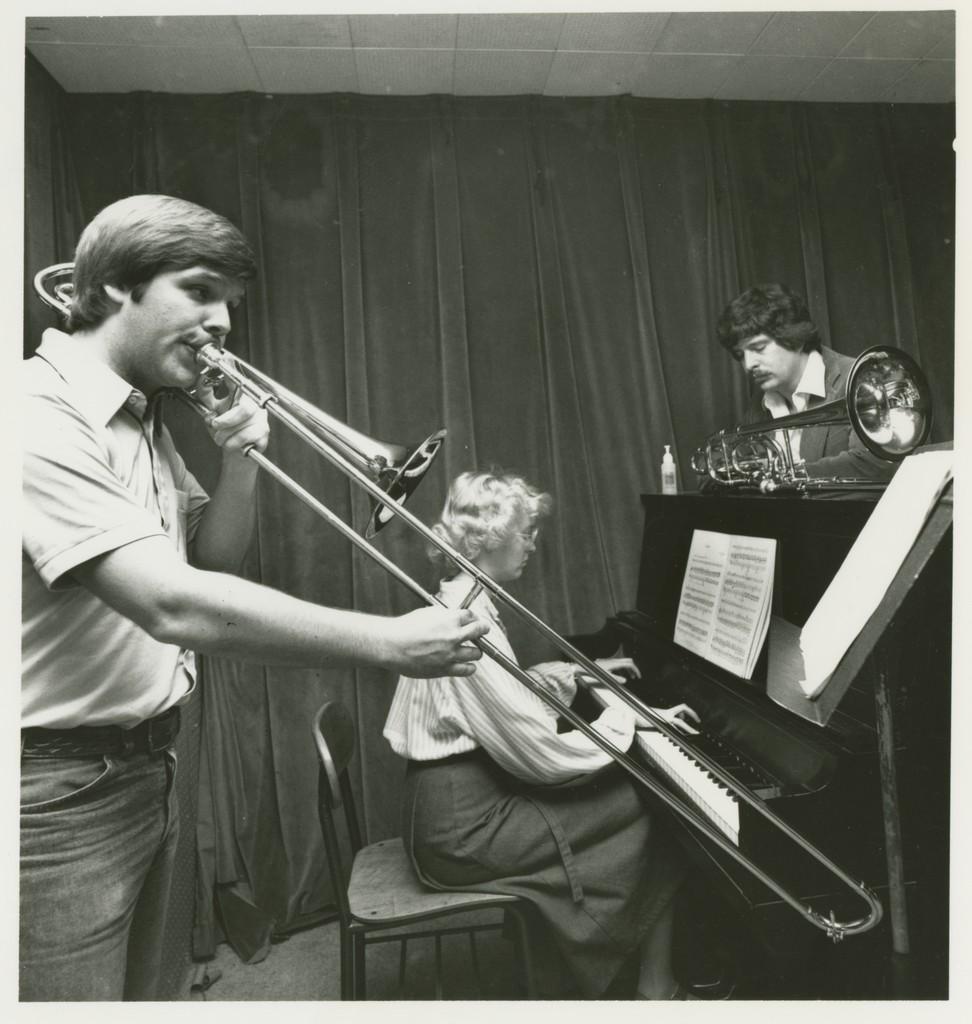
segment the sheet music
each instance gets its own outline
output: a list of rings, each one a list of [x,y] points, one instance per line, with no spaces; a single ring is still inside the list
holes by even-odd
[[[803,627],[800,636],[805,675],[799,684],[807,697],[814,698],[820,694],[845,653],[878,606],[952,474],[953,451],[930,451],[907,457],[892,479],[834,578]]]
[[[675,642],[714,663],[744,678],[750,678],[767,632],[775,562],[776,540],[725,534],[695,529],[684,578],[674,634]]]

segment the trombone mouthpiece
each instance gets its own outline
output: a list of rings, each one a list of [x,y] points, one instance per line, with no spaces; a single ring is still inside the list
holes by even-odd
[[[196,350],[196,358],[198,362],[208,366],[213,367],[221,362],[223,354],[223,350],[218,346],[211,342],[206,342]]]
[[[215,391],[220,388],[226,391],[229,387],[226,375],[223,369],[222,350],[212,343],[206,343],[197,350],[195,356],[197,362],[202,368],[196,387],[207,386]]]

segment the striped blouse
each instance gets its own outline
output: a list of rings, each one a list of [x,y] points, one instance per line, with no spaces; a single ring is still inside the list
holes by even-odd
[[[497,663],[484,654],[472,676],[423,679],[400,677],[383,733],[397,754],[416,761],[435,760],[481,747],[504,769],[529,783],[559,783],[608,765],[612,759],[581,731],[557,732],[557,713]],[[550,662],[529,668],[530,675],[565,704],[569,704],[576,693],[575,666],[565,662]],[[634,716],[625,708],[607,708],[592,726],[619,749],[628,750],[634,735]],[[485,638],[512,660],[516,659],[489,593],[482,591],[473,602],[470,609],[492,626]],[[458,607],[474,584],[468,575],[461,574],[440,584],[439,598],[450,607]]]

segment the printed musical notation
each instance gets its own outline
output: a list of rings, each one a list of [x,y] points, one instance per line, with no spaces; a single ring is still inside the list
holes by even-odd
[[[675,642],[714,663],[746,679],[750,678],[767,633],[771,603],[776,550],[776,540],[725,534],[695,529],[684,577],[674,635]]]

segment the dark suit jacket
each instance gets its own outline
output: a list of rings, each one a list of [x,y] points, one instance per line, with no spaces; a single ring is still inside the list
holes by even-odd
[[[899,464],[888,462],[872,454],[865,446],[851,426],[839,425],[803,427],[800,444],[802,458],[811,477],[851,477],[872,480],[889,480]],[[808,404],[808,410],[845,396],[848,376],[855,360],[824,346],[822,353],[825,369],[825,398],[812,397]],[[758,422],[772,419],[762,404],[762,391],[753,398],[746,422]]]

